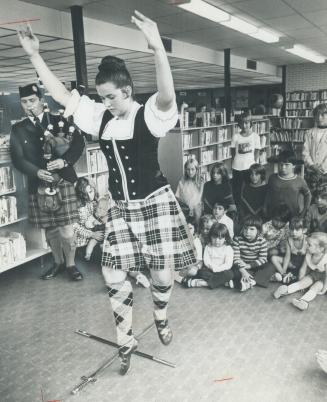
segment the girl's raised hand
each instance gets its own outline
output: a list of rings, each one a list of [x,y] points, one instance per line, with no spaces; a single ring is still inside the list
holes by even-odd
[[[150,19],[146,17],[141,13],[135,10],[135,16],[131,16],[131,22],[135,24],[143,33],[148,43],[150,49],[154,50],[165,50],[159,33],[158,28],[156,23]]]
[[[17,31],[18,37],[21,44],[27,55],[31,57],[32,56],[39,53],[39,41],[35,35],[33,33],[30,25],[25,26],[27,27],[20,27]]]

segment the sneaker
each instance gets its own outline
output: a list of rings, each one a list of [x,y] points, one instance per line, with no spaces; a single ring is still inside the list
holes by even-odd
[[[171,329],[168,325],[168,321],[167,319],[165,320],[155,320],[155,322],[157,329],[159,338],[162,343],[167,346],[168,345],[171,343],[173,336],[172,330]]]
[[[241,287],[240,291],[243,292],[249,289],[250,289],[251,286],[250,285],[249,281],[248,281],[243,278],[241,280]]]
[[[234,288],[234,284],[233,280],[229,280],[231,281],[225,283],[224,286],[232,289]]]
[[[184,279],[183,277],[180,283],[184,288],[191,288],[192,286],[191,282],[192,280],[192,279],[188,277],[184,277]]]
[[[120,361],[121,359],[120,375],[124,375],[127,374],[131,367],[130,360],[131,362],[131,356],[133,352],[137,349],[138,344],[136,340],[134,339],[132,347],[128,347],[124,346],[120,348],[119,353]]]
[[[288,294],[288,287],[286,285],[282,285],[278,287],[276,291],[275,291],[273,295],[275,299],[279,299],[279,298]]]
[[[277,272],[274,274],[273,275],[270,280],[272,282],[282,282],[283,280],[283,279],[282,275],[278,272]]]
[[[48,280],[53,278],[55,277],[61,272],[65,270],[65,268],[64,264],[55,264],[52,266],[43,273],[40,277],[40,279],[44,280]]]
[[[149,288],[150,287],[150,283],[148,279],[144,274],[140,273],[136,276],[136,284],[140,284],[141,285],[145,288]]]
[[[83,279],[83,277],[82,273],[78,270],[76,266],[69,266],[71,267],[67,267],[67,271],[70,278],[74,281],[78,281]]]
[[[296,307],[302,311],[307,310],[309,306],[309,303],[302,299],[296,299],[296,298],[292,300],[292,304]]]

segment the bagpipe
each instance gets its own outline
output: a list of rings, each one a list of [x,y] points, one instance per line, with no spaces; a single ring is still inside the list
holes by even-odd
[[[36,126],[42,130],[44,137],[43,152],[43,156],[46,166],[53,160],[60,158],[66,153],[69,148],[76,130],[82,135],[79,130],[73,122],[72,118],[68,119],[71,121],[65,121],[63,117],[64,110],[59,110],[59,116],[58,127],[59,131],[54,132],[54,126],[51,121],[50,116],[50,111],[48,106],[45,102],[43,111],[47,120],[47,126],[45,130],[38,118],[33,114]],[[62,198],[58,185],[62,180],[62,179],[57,171],[50,171],[55,181],[49,182],[42,180],[37,191],[37,200],[40,210],[46,213],[55,212],[61,208],[62,204]]]

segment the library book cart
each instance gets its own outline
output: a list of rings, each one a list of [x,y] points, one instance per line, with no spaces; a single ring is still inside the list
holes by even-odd
[[[159,161],[163,172],[167,178],[174,192],[175,192],[179,181],[184,173],[183,167],[185,162],[189,159],[191,155],[195,155],[200,167],[200,173],[206,182],[210,179],[210,171],[213,165],[218,162],[224,162],[231,173],[231,142],[233,134],[239,130],[238,124],[234,122],[220,125],[213,125],[202,127],[192,127],[181,129],[173,129],[163,138],[159,141]],[[260,163],[267,164],[267,159],[270,155],[270,121],[268,117],[253,118],[252,126],[253,130],[259,134],[261,142]]]

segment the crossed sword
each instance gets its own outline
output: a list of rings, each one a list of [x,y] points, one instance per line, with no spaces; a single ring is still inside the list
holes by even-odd
[[[84,388],[87,384],[97,382],[97,377],[100,373],[114,362],[119,356],[119,352],[117,352],[107,360],[98,368],[92,373],[88,376],[81,376],[82,382],[77,385],[71,392],[71,393],[75,395]],[[165,360],[143,352],[136,350],[133,353],[133,354],[173,368],[177,365]],[[111,341],[91,334],[83,330],[78,329],[74,332],[78,334],[89,338],[94,340],[114,347],[119,348],[118,344]],[[144,336],[155,326],[154,321],[141,332],[141,333],[136,336],[136,339],[140,339]]]

